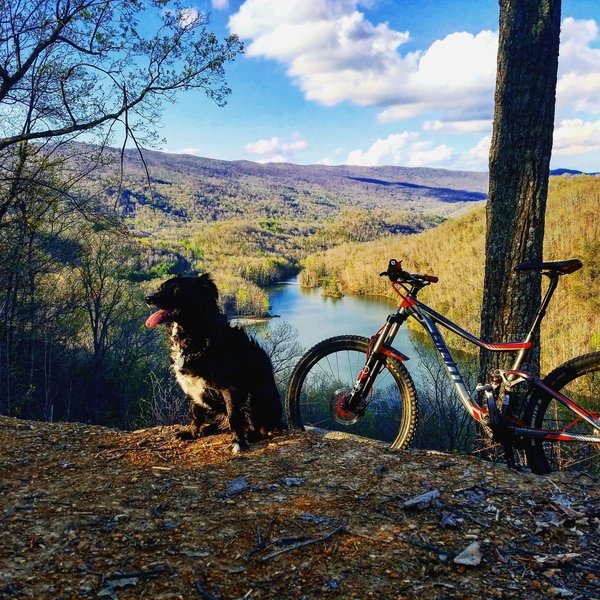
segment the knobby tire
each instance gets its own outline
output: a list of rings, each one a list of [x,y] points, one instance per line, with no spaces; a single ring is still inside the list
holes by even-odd
[[[411,377],[404,365],[392,357],[384,357],[384,368],[378,376],[373,387],[371,401],[364,416],[351,423],[336,421],[335,394],[343,390],[350,390],[366,361],[369,339],[358,336],[345,335],[324,340],[305,353],[296,366],[292,374],[286,396],[286,413],[289,427],[302,431],[307,426],[334,431],[343,431],[389,442],[391,449],[402,449],[408,447],[414,438],[418,415],[418,406],[415,388]]]
[[[576,472],[587,472],[595,476],[600,475],[600,443],[550,442],[539,440],[529,440],[526,449],[528,463],[533,473],[544,474],[559,470],[566,470]],[[600,352],[595,352],[572,359],[557,368],[544,378],[543,382],[549,387],[576,401],[598,419],[600,414]],[[600,436],[600,429],[595,429],[581,420],[577,421],[575,414],[548,395],[539,390],[535,389],[529,398],[525,412],[525,422],[537,429],[559,430],[566,427],[566,431],[583,434]]]

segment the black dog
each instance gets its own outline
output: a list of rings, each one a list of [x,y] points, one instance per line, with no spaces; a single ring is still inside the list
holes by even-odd
[[[208,273],[198,277],[176,276],[162,284],[158,291],[146,298],[147,303],[160,309],[147,319],[146,324],[150,328],[162,323],[169,324],[170,332],[172,368],[180,385],[191,401],[192,422],[188,437],[194,438],[230,429],[233,435],[233,453],[239,452],[247,447],[248,442],[267,436],[281,427],[282,410],[270,360],[266,352],[241,329],[229,325],[226,317],[218,307],[218,290]]]

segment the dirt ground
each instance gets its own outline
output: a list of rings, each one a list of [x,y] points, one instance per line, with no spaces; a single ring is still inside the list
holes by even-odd
[[[174,440],[175,427],[126,432],[75,424],[30,422],[0,417],[0,598],[216,599],[309,598],[462,598],[600,598],[600,482],[588,476],[555,475],[539,477],[468,457],[416,451],[391,452],[380,444],[294,433],[256,444],[251,451],[232,458],[226,434],[188,443]]]

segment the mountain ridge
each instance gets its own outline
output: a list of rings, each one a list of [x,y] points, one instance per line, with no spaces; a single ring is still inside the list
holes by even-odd
[[[290,163],[260,163],[244,160],[231,161],[148,150],[142,150],[143,162],[137,150],[127,149],[123,155],[123,187],[127,197],[124,203],[130,213],[136,203],[153,204],[148,188],[147,166],[155,197],[164,199],[166,205],[177,205],[180,217],[204,221],[217,221],[246,216],[314,219],[331,217],[345,208],[355,208],[425,212],[445,217],[458,213],[487,197],[488,173],[426,168],[385,166],[369,167],[346,165],[297,165]],[[103,178],[110,172],[104,167],[99,172]],[[118,150],[108,149],[108,153],[117,158]],[[118,191],[114,187],[110,192],[113,196]],[[161,208],[160,202],[154,208]]]

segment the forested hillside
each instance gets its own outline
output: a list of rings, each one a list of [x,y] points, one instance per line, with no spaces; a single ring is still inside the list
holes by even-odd
[[[120,213],[136,238],[140,240],[145,251],[139,275],[183,271],[213,271],[219,276],[233,313],[261,312],[265,299],[255,287],[281,280],[298,271],[300,259],[309,253],[334,247],[345,242],[364,242],[399,234],[416,233],[438,224],[449,216],[459,214],[486,199],[487,174],[422,168],[263,164],[246,161],[222,161],[192,156],[127,150],[122,157],[122,177],[111,179],[118,153],[107,149],[105,158],[114,160],[105,167],[96,170],[86,183],[88,189],[105,194],[105,201]],[[250,303],[237,301],[238,289],[245,289],[244,297],[255,299]]]
[[[4,216],[0,230],[0,282],[2,286],[0,333],[0,413],[23,417],[90,421],[128,427],[158,422],[171,423],[185,418],[187,409],[170,374],[162,332],[145,330],[145,293],[171,274],[210,270],[216,277],[224,309],[232,316],[265,313],[269,298],[261,286],[296,272],[307,255],[303,280],[311,285],[324,281],[329,292],[386,293],[378,274],[390,256],[405,258],[409,270],[433,271],[441,277],[432,304],[477,331],[482,274],[483,210],[465,211],[465,207],[477,204],[486,175],[423,170],[304,167],[223,163],[196,158],[149,154],[147,165],[155,185],[149,187],[142,163],[125,164],[122,180],[111,178],[108,165],[88,174],[83,164],[87,150],[81,146],[51,153],[30,145],[11,157],[20,173],[20,186],[4,186]],[[587,269],[565,279],[550,319],[554,331],[561,331],[560,348],[551,363],[576,353],[579,342],[596,345],[597,317],[598,226],[596,215],[599,193],[598,178],[567,176],[553,179],[548,221],[548,259],[580,255]],[[239,193],[239,211],[224,211],[216,221],[196,203],[198,191],[213,185],[211,201],[235,204],[224,183],[228,177]],[[438,190],[426,202],[436,210],[421,214],[424,205],[400,198],[399,191],[416,189]],[[327,178],[333,180],[327,201],[319,203]],[[252,180],[258,202],[246,197]],[[177,167],[170,174],[164,165],[171,161]],[[267,343],[281,347],[282,340],[276,337]]]
[[[404,268],[411,272],[436,274],[441,280],[420,294],[424,301],[471,331],[478,332],[482,293],[484,254],[485,219],[484,208],[480,207],[466,214],[450,220],[436,228],[411,237],[395,237],[362,244],[345,244],[325,252],[313,254],[304,261],[301,282],[307,286],[323,285],[326,293],[348,293],[394,295],[387,282],[377,275],[385,268],[389,258],[404,259]],[[543,326],[542,367],[546,370],[577,354],[600,348],[600,285],[598,277],[600,270],[600,223],[598,219],[598,207],[600,203],[600,176],[565,176],[551,178],[547,215],[544,252],[545,261],[578,257],[584,262],[584,269],[562,278]]]

